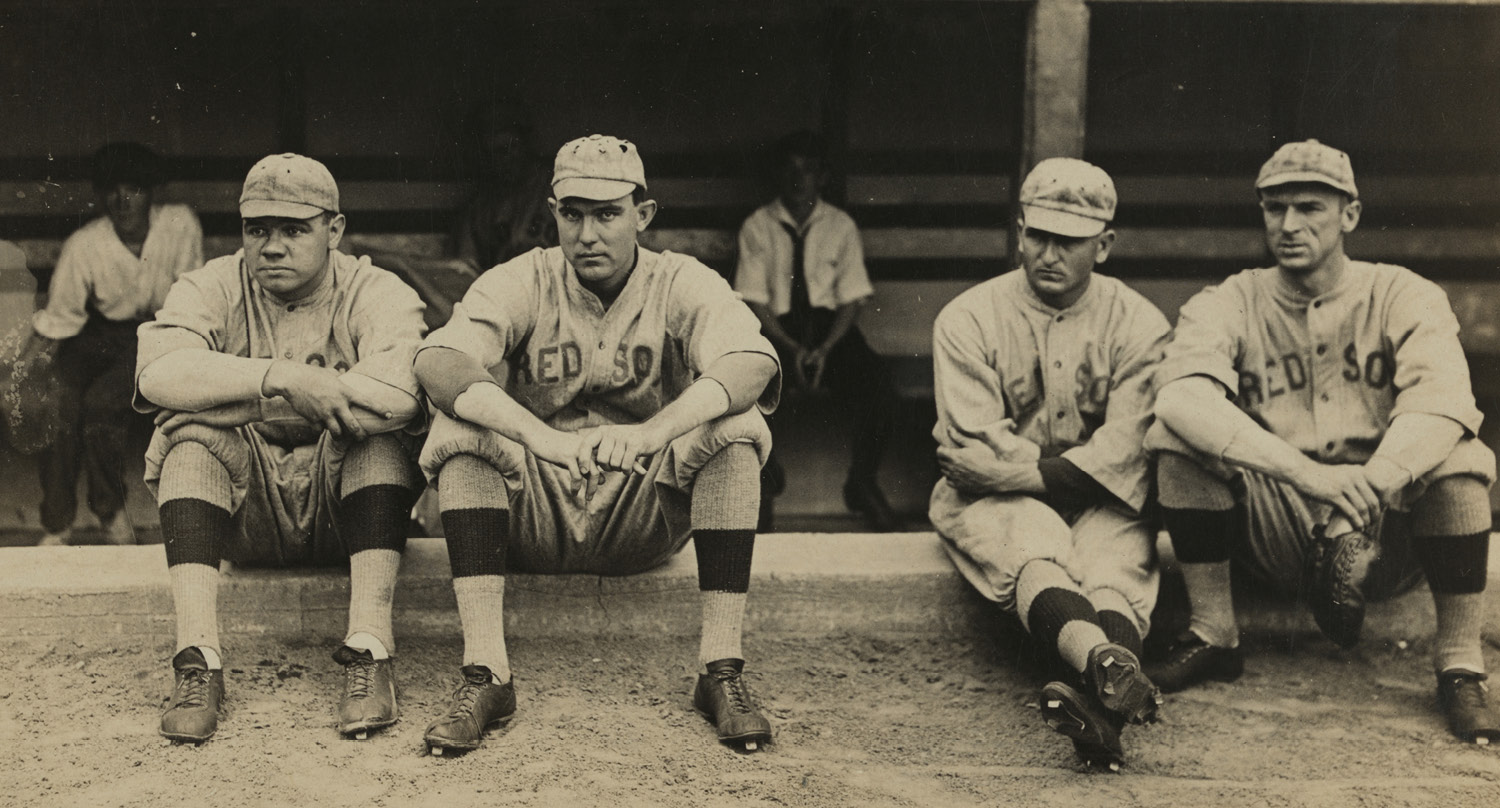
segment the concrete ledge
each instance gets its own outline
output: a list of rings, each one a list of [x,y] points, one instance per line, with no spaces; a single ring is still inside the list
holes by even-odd
[[[747,630],[780,635],[829,635],[843,632],[964,636],[993,629],[992,607],[975,594],[953,569],[934,534],[775,534],[758,538]],[[7,548],[0,552],[0,639],[54,637],[172,636],[174,620],[162,545],[130,547]],[[506,626],[511,636],[692,635],[699,629],[694,554],[688,549],[660,569],[632,577],[514,575],[507,580]],[[220,623],[230,633],[336,639],[345,631],[348,574],[341,569],[316,570],[237,570],[221,579]],[[459,629],[445,545],[438,539],[411,540],[396,597],[396,629],[399,636],[457,636]],[[1401,597],[1370,606],[1365,637],[1390,642],[1428,637],[1434,628],[1432,601],[1424,586]],[[1241,597],[1237,603],[1242,626],[1248,634],[1316,634],[1312,621],[1296,604]],[[1493,542],[1490,567],[1491,593],[1500,589],[1500,542]],[[1491,638],[1500,637],[1500,613],[1492,595],[1486,628]],[[1170,547],[1163,541],[1164,559],[1171,575]]]

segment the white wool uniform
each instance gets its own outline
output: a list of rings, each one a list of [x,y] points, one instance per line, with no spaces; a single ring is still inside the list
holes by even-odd
[[[600,425],[643,423],[677,398],[719,358],[735,352],[761,353],[775,361],[775,350],[760,332],[759,321],[716,272],[688,256],[638,248],[636,267],[609,307],[583,286],[558,247],[533,250],[487,271],[472,285],[446,325],[429,335],[422,346],[452,348],[474,357],[512,398],[553,429],[572,433]],[[728,443],[752,444],[763,463],[770,449],[770,435],[760,411],[753,409],[705,423],[676,439],[649,461],[648,474],[608,474],[587,502],[570,483],[567,470],[536,459],[524,446],[487,429],[438,412],[421,456],[421,465],[429,480],[437,481],[442,465],[457,454],[473,454],[499,469],[511,491],[509,564],[515,571],[628,573],[657,566],[683,546],[688,537],[687,496],[697,471]],[[780,381],[771,382],[758,402],[765,412],[775,408]]]
[[[1038,298],[1020,269],[982,283],[960,295],[943,310],[935,323],[933,352],[938,420],[933,434],[941,446],[956,446],[958,434],[981,439],[1001,456],[1012,422],[1017,434],[1041,447],[1043,457],[1062,456],[1118,498],[1074,513],[1060,514],[1036,497],[1022,494],[969,496],[940,479],[931,495],[929,515],[957,566],[982,594],[1014,610],[1016,577],[1027,561],[1046,557],[1065,568],[1086,593],[1106,587],[1126,596],[1143,628],[1155,603],[1157,580],[1153,532],[1140,515],[1148,496],[1150,473],[1142,445],[1154,401],[1153,374],[1171,329],[1157,307],[1116,279],[1095,274],[1083,296],[1068,309],[1054,309]]]
[[[1245,270],[1195,295],[1182,309],[1177,329],[1158,374],[1158,386],[1198,374],[1216,380],[1251,419],[1312,459],[1325,464],[1363,464],[1374,455],[1393,419],[1408,412],[1450,417],[1467,431],[1448,459],[1401,492],[1401,509],[1415,501],[1433,480],[1459,473],[1494,483],[1495,455],[1476,438],[1482,416],[1472,393],[1467,363],[1458,337],[1459,325],[1443,289],[1407,269],[1392,265],[1349,260],[1337,287],[1312,298],[1283,284],[1275,267]],[[1191,448],[1160,421],[1147,434],[1147,449],[1185,454],[1224,477],[1239,476],[1244,479],[1254,571],[1274,581],[1296,581],[1302,549],[1312,540],[1313,526],[1327,522],[1332,508],[1261,474],[1229,468],[1220,458]]]

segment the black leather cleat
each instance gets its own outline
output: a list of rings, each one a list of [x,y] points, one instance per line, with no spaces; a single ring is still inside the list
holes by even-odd
[[[369,731],[394,725],[399,718],[393,659],[375,660],[369,651],[342,646],[333,655],[333,659],[344,667],[345,675],[344,691],[338,706],[338,731],[343,735],[364,739]]]
[[[1485,745],[1500,741],[1500,717],[1489,703],[1486,675],[1461,669],[1451,669],[1438,674],[1437,692],[1439,704],[1454,735],[1467,742]]]
[[[846,507],[851,511],[860,514],[864,519],[868,528],[875,532],[896,532],[903,529],[902,522],[894,511],[876,482],[873,478],[849,478],[843,488],[843,496]]]
[[[693,700],[694,708],[716,726],[719,741],[742,744],[747,751],[755,751],[759,744],[771,741],[771,726],[757,708],[742,675],[744,661],[737,659],[723,659],[707,663],[707,672],[699,674]]]
[[[1160,691],[1145,674],[1137,657],[1125,647],[1112,643],[1103,643],[1089,652],[1088,663],[1083,673],[1084,681],[1105,709],[1120,716],[1126,721],[1133,724],[1149,723],[1156,720],[1160,701]]]
[[[1050,682],[1042,688],[1040,704],[1043,720],[1054,730],[1073,740],[1076,755],[1089,767],[1118,772],[1124,762],[1124,754],[1120,736],[1123,718],[1108,713],[1096,698],[1081,692],[1062,682]]]
[[[433,755],[441,755],[444,749],[471,750],[481,745],[486,729],[510,721],[516,709],[516,699],[513,681],[494,685],[489,667],[478,665],[467,665],[460,668],[465,681],[453,692],[448,713],[427,727],[424,739]]]
[[[161,716],[160,733],[172,741],[198,743],[208,740],[216,731],[219,710],[224,697],[224,678],[222,669],[210,670],[200,648],[188,647],[177,653],[172,660],[175,676],[174,689],[166,709]]]
[[[1304,563],[1305,595],[1316,624],[1327,638],[1342,648],[1350,648],[1358,643],[1365,614],[1364,584],[1374,563],[1380,556],[1380,544],[1363,532],[1352,531],[1336,537],[1316,539]]]
[[[1210,645],[1195,634],[1190,632],[1178,638],[1167,650],[1164,658],[1146,667],[1145,674],[1163,692],[1174,693],[1208,681],[1234,682],[1243,674],[1243,656],[1239,648],[1227,648]]]

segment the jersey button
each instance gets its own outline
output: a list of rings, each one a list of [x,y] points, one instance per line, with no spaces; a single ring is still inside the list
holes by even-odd
[[[293,312],[297,309],[295,305],[289,305],[285,308],[287,312]]]
[[[293,355],[292,351],[286,351],[284,354],[284,358],[289,359],[291,359]]]
[[[1054,364],[1055,368],[1060,368],[1063,366],[1062,365],[1061,361],[1055,361]]]
[[[1328,451],[1332,451],[1335,446],[1334,442],[1330,441],[1325,444],[1325,449]]]
[[[1058,419],[1062,419],[1066,417],[1066,412],[1064,411],[1058,411],[1057,413],[1057,417]]]
[[[1322,301],[1314,301],[1312,305],[1313,305],[1314,308],[1320,308],[1321,306]]]
[[[1318,345],[1316,349],[1317,355],[1321,356],[1325,354],[1327,350],[1327,345]]]
[[[1064,320],[1064,316],[1062,315],[1058,315],[1055,321],[1058,322],[1063,322]]]
[[[1327,393],[1323,393],[1320,397],[1321,401],[1326,402],[1330,401],[1330,397]]]

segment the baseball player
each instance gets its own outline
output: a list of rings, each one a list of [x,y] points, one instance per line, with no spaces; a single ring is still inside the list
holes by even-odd
[[[758,317],[797,386],[812,390],[826,388],[833,394],[850,422],[850,465],[842,494],[847,508],[863,515],[872,531],[900,530],[901,524],[878,485],[876,473],[892,433],[897,397],[884,362],[867,344],[857,325],[859,313],[874,291],[866,270],[860,234],[851,216],[819,197],[827,176],[822,140],[806,130],[782,138],[772,150],[779,197],[750,214],[739,231],[735,289]],[[778,493],[784,481],[774,456],[768,464],[768,494]],[[768,521],[772,515],[769,497],[763,508]]]
[[[202,742],[214,733],[225,688],[215,602],[221,561],[276,565],[348,563],[350,570],[349,632],[333,658],[345,668],[345,688],[338,709],[338,731],[358,737],[398,720],[390,607],[411,505],[423,482],[414,462],[419,442],[401,430],[420,414],[411,362],[425,329],[418,295],[391,274],[337,250],[346,226],[335,181],[321,162],[284,153],[265,158],[250,169],[240,199],[243,249],[187,274],[173,286],[156,320],[140,327],[136,408],[159,413],[147,457],[146,482],[158,499],[176,618],[175,688],[161,720],[161,734],[176,741]]]
[[[556,155],[550,203],[560,232],[561,247],[533,250],[488,271],[473,284],[447,325],[428,337],[416,358],[416,373],[439,412],[422,453],[422,468],[437,485],[464,637],[462,680],[447,713],[428,728],[425,740],[434,754],[479,747],[487,727],[509,720],[517,704],[501,621],[505,575],[510,572],[627,575],[657,567],[694,538],[702,606],[701,664],[693,704],[716,725],[720,739],[753,748],[770,737],[770,725],[757,710],[742,678],[741,622],[747,594],[759,498],[758,474],[769,447],[769,432],[757,407],[773,408],[779,392],[776,356],[754,316],[714,271],[683,255],[651,252],[636,243],[658,208],[647,196],[643,163],[633,143],[595,134],[566,143]]]
[[[1152,377],[1170,328],[1156,307],[1116,279],[1094,274],[1095,265],[1107,259],[1117,234],[1108,227],[1117,206],[1114,185],[1104,170],[1078,159],[1055,158],[1042,161],[1027,175],[1020,193],[1021,268],[967,290],[943,309],[934,324],[933,353],[938,420],[934,431],[942,476],[931,495],[929,515],[955,565],[980,593],[1019,617],[1023,625],[1080,675],[1082,690],[1064,682],[1050,682],[1042,690],[1043,716],[1051,727],[1074,740],[1075,750],[1084,762],[1117,770],[1124,758],[1119,734],[1124,724],[1155,720],[1158,690],[1142,672],[1139,656],[1158,588],[1152,527],[1140,516],[1148,496],[1149,472],[1141,441],[1151,417]]]
[[[1159,453],[1157,475],[1164,520],[1185,576],[1192,612],[1190,629],[1150,671],[1163,690],[1176,691],[1210,679],[1233,682],[1243,669],[1230,588],[1230,558],[1257,579],[1306,599],[1321,630],[1337,644],[1348,648],[1358,642],[1366,600],[1401,592],[1425,571],[1437,608],[1435,655],[1439,702],[1455,735],[1482,744],[1500,736],[1500,722],[1487,701],[1481,644],[1490,516],[1487,490],[1495,478],[1495,456],[1475,437],[1480,423],[1452,309],[1440,287],[1401,267],[1351,260],[1343,241],[1358,225],[1362,207],[1348,155],[1314,140],[1283,145],[1264,165],[1256,182],[1268,245],[1277,265],[1240,272],[1194,296],[1185,306],[1158,377],[1157,421],[1148,434],[1147,447]]]
[[[93,157],[92,178],[100,209],[106,213],[73,233],[64,244],[50,282],[47,305],[33,315],[31,341],[16,368],[43,368],[60,383],[50,406],[56,413],[56,433],[40,457],[42,545],[65,545],[71,541],[80,466],[87,472],[89,504],[111,544],[134,544],[134,532],[125,509],[125,446],[128,430],[136,418],[130,411],[131,379],[135,360],[137,327],[159,309],[175,279],[203,264],[202,233],[196,214],[184,204],[154,204],[155,191],[166,179],[161,157],[138,143],[121,142],[104,145]],[[33,377],[27,384],[30,396],[48,389],[46,381]]]

